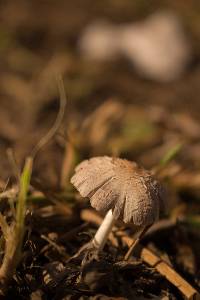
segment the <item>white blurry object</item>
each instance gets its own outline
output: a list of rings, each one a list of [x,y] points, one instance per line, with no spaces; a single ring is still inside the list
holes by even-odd
[[[149,78],[160,81],[170,81],[179,77],[184,70],[190,59],[190,49],[188,42],[181,26],[176,16],[169,13],[158,13],[148,17],[145,21],[130,25],[124,26],[121,31],[120,45],[122,53],[130,59],[139,72]]]
[[[186,37],[178,18],[174,14],[167,12],[158,12],[141,21],[125,25],[114,25],[104,22],[100,22],[89,25],[85,30],[79,42],[79,46],[81,51],[84,56],[90,59],[103,60],[109,60],[115,58],[119,55],[122,55],[128,58],[135,68],[137,72],[145,77],[153,80],[167,82],[178,78],[183,72],[190,61],[191,53],[189,42]]]
[[[119,36],[118,27],[102,21],[101,21],[94,23],[87,26],[83,33],[79,42],[79,47],[83,55],[87,58],[97,60],[110,60],[117,56],[118,54],[119,48],[118,44],[119,44],[118,40]]]

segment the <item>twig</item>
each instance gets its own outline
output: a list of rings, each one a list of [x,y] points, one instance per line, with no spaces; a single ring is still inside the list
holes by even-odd
[[[64,250],[64,247],[62,246],[60,246],[55,242],[46,236],[42,234],[41,237],[43,239],[49,243],[49,245],[51,245],[56,251],[57,249],[57,252],[61,255],[66,258],[68,258]]]
[[[87,222],[84,223],[68,231],[59,238],[57,239],[62,243],[63,243],[67,241],[68,242],[73,238],[80,232],[89,225],[88,224]]]
[[[124,258],[125,261],[128,261],[132,255],[137,245],[138,245],[142,238],[151,226],[151,223],[150,225],[144,226],[139,232],[137,238],[133,239],[133,241],[126,254]]]
[[[200,295],[196,289],[195,289],[184,279],[170,266],[158,256],[153,253],[152,251],[147,248],[140,245],[141,248],[140,253],[140,258],[149,265],[153,267],[170,282],[179,289],[180,292],[184,295],[186,299],[191,300],[195,300],[200,299]],[[93,223],[97,225],[100,225],[103,219],[95,212],[91,210],[87,209],[81,211],[81,219],[87,222],[89,222]],[[134,239],[129,237],[125,232],[119,230],[118,231],[116,226],[112,227],[116,232],[115,231],[116,236],[120,237],[123,242],[129,247],[130,247],[134,240]],[[109,238],[110,240],[110,235]]]

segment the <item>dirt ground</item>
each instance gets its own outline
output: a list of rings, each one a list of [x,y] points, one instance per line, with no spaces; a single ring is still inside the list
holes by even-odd
[[[194,299],[200,290],[200,154],[200,100],[200,28],[199,24],[200,8],[198,1],[133,1],[129,0],[105,1],[80,0],[68,1],[9,1],[0,1],[0,157],[0,208],[8,223],[12,225],[18,191],[19,175],[24,165],[25,159],[32,154],[35,146],[53,125],[58,114],[60,102],[56,76],[62,74],[67,99],[67,103],[63,119],[55,135],[37,154],[34,160],[31,182],[27,198],[26,227],[20,259],[15,272],[3,288],[2,299],[178,299]],[[93,238],[102,217],[93,210],[87,198],[82,198],[69,182],[77,164],[84,159],[101,155],[118,156],[136,161],[148,169],[159,168],[158,177],[167,190],[166,209],[158,223],[145,235],[132,259],[126,263],[123,258],[131,242],[123,239],[117,231],[122,231],[127,238],[134,238],[135,228],[119,223],[111,239],[109,239],[103,252],[99,254],[92,250],[77,254],[80,248]],[[150,14],[162,9],[170,10],[178,15],[188,36],[192,51],[192,61],[178,80],[166,83],[161,83],[139,76],[128,60],[122,57],[110,62],[92,62],[82,57],[78,49],[78,41],[86,25],[95,20],[104,19],[111,21],[115,24],[122,24],[143,19]],[[153,264],[148,255],[150,250],[165,265]],[[2,261],[5,251],[5,244],[2,231],[0,257]],[[176,282],[177,276],[181,277],[183,288]],[[165,164],[172,155],[172,160]]]

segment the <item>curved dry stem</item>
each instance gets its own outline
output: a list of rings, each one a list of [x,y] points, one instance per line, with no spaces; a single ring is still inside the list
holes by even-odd
[[[56,118],[55,122],[46,135],[41,138],[41,139],[35,147],[32,152],[32,154],[33,155],[31,155],[34,159],[37,154],[44,146],[46,144],[51,140],[58,130],[63,119],[65,111],[66,103],[67,103],[65,91],[63,81],[61,77],[59,77],[58,79],[57,77],[58,86],[60,97],[60,106],[59,111]]]

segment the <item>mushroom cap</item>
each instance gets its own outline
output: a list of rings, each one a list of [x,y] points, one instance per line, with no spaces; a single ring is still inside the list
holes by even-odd
[[[133,223],[138,226],[150,225],[158,219],[162,198],[162,188],[149,171],[147,171],[134,162],[129,161],[125,159],[104,156],[102,157],[95,157],[80,163],[75,169],[75,173],[71,179],[71,182],[77,189],[83,197],[89,197],[91,204],[97,211],[106,212],[111,208],[115,219],[119,219],[126,223]]]

